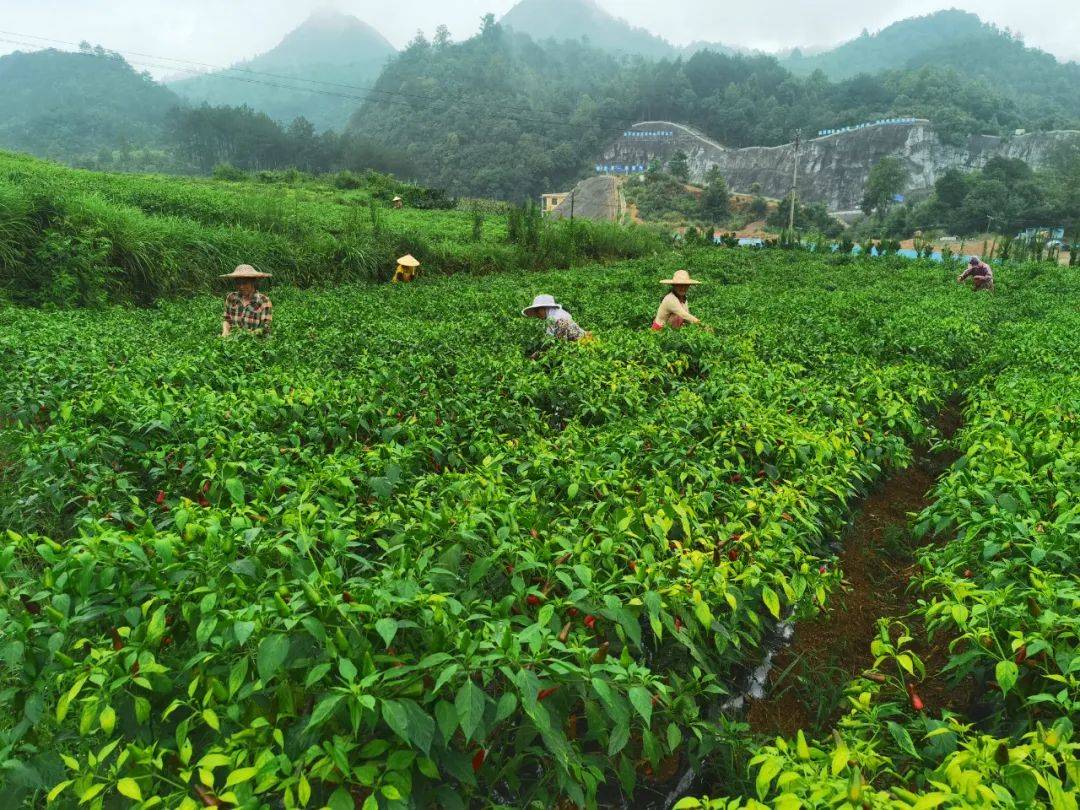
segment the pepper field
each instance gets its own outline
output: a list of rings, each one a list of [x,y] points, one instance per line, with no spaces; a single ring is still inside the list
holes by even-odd
[[[361,284],[320,291],[275,288],[273,337],[219,341],[219,299],[56,312],[7,307],[0,322],[0,698],[0,789],[7,807],[173,808],[626,807],[975,807],[1076,807],[1080,768],[1072,719],[1080,715],[1080,317],[1077,278],[1068,269],[1034,264],[1003,267],[993,296],[956,286],[956,268],[909,260],[817,257],[799,251],[712,249],[548,273],[435,278],[398,286]],[[913,459],[914,447],[941,445],[934,417],[950,401],[961,401],[965,422],[951,443],[958,452],[907,535],[920,563],[908,586],[919,598],[911,615],[882,616],[881,635],[846,689],[837,722],[784,739],[755,734],[731,706],[779,625],[845,609],[838,541],[864,495]],[[663,291],[656,281],[687,265],[705,284],[692,292],[692,309],[716,330],[651,333],[647,326]],[[552,292],[599,341],[585,346],[548,344],[519,312],[537,292]],[[974,716],[933,705],[934,690],[976,694],[987,709]]]

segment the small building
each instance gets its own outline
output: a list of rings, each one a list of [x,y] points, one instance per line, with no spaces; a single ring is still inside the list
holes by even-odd
[[[569,197],[569,192],[561,193],[549,193],[541,195],[541,212],[546,215],[553,211]]]

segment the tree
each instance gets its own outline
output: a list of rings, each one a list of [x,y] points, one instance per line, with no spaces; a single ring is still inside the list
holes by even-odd
[[[719,224],[727,220],[730,215],[730,199],[728,187],[718,168],[713,166],[706,175],[707,184],[701,198],[700,207],[701,218],[712,224]]]
[[[896,196],[903,192],[909,177],[909,173],[898,158],[888,157],[882,159],[871,169],[861,207],[865,214],[884,216]]]
[[[689,181],[690,172],[687,153],[679,149],[673,156],[669,162],[667,168],[670,175],[685,183]]]

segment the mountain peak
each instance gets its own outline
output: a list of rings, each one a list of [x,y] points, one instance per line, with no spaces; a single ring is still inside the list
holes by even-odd
[[[287,34],[279,44],[260,58],[278,61],[320,62],[330,64],[348,64],[376,56],[385,58],[396,50],[375,28],[354,16],[342,12],[331,7],[324,7],[315,11],[299,26]]]
[[[652,58],[672,57],[677,51],[668,42],[644,29],[635,27],[610,13],[594,0],[521,0],[500,20],[504,26],[528,35],[536,40],[578,40],[584,37],[593,45],[607,51],[641,55]]]

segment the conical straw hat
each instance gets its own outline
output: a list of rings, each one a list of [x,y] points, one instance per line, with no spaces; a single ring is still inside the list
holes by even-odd
[[[220,278],[227,279],[238,279],[243,280],[248,279],[253,280],[264,279],[272,277],[270,273],[264,273],[256,270],[252,266],[244,264],[237,267],[232,273],[221,275]]]
[[[416,267],[420,266],[420,262],[410,254],[407,254],[397,260],[398,265],[406,267]]]
[[[671,279],[662,280],[660,283],[670,285],[698,285],[702,282],[692,279],[688,271],[684,270],[678,270]]]

